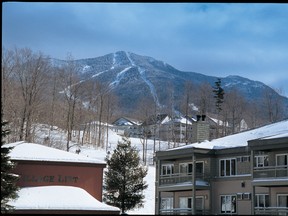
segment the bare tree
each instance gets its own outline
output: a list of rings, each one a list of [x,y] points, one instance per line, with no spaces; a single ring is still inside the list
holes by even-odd
[[[62,68],[60,76],[61,76],[62,85],[63,89],[63,95],[65,99],[66,104],[65,108],[66,112],[66,124],[67,138],[66,149],[68,152],[71,147],[70,142],[72,139],[72,133],[75,128],[75,115],[77,107],[77,105],[79,102],[79,97],[81,96],[82,84],[77,66],[71,55],[68,55],[67,60],[67,64]]]
[[[39,108],[43,100],[43,92],[45,91],[47,80],[47,74],[49,73],[50,67],[49,63],[42,53],[34,54],[30,49],[26,48],[24,49],[15,49],[15,61],[16,65],[15,70],[15,77],[19,82],[20,86],[19,90],[22,97],[23,107],[21,111],[20,126],[20,131],[19,140],[25,140],[31,143],[32,139],[31,128],[33,123],[37,121],[36,117],[39,112]]]
[[[268,117],[268,121],[271,122],[275,122],[279,120],[280,120],[283,115],[283,97],[277,95],[277,93],[280,93],[281,95],[281,90],[277,89],[274,90],[270,89],[266,89],[264,92],[264,99],[263,97],[264,103],[264,107],[266,111]]]

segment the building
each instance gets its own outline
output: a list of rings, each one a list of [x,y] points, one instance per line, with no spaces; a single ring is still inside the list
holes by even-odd
[[[170,116],[167,114],[157,114],[159,115],[150,116],[147,120],[143,122],[142,126],[146,132],[148,136],[148,138],[154,138],[158,140],[175,142],[180,143],[191,143],[192,139],[192,125],[195,120],[191,118],[182,116],[181,115],[175,116]]]
[[[237,215],[264,214],[275,214],[288,215],[288,166],[287,162],[288,152],[288,120],[287,120],[255,129],[209,141],[204,141],[164,151],[156,152],[156,176],[155,199],[155,214],[233,214]]]
[[[125,117],[123,117],[116,119],[112,124],[112,125],[111,129],[119,135],[123,135],[131,137],[139,137],[142,135],[141,122],[140,122],[137,120]]]
[[[15,213],[36,214],[44,213],[71,214],[119,214],[120,210],[118,208],[107,205],[102,202],[103,170],[106,166],[105,162],[95,159],[37,144],[20,142],[3,145],[13,148],[9,155],[12,161],[18,163],[13,172],[21,177],[17,183],[20,188],[19,198],[11,203],[16,209]]]

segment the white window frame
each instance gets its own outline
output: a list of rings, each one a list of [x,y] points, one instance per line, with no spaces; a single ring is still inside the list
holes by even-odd
[[[190,173],[189,170],[189,165],[193,166],[194,165],[190,162],[191,163],[179,163],[179,173],[182,174],[192,174],[192,169]],[[185,166],[186,172],[182,172],[181,170],[181,166]]]
[[[288,194],[277,194],[277,207],[288,207],[288,200]],[[281,197],[282,196],[287,197],[286,200],[287,198],[286,203],[287,201],[286,205],[287,204],[286,206],[280,206],[279,203],[280,199],[279,201],[279,197]]]
[[[283,153],[285,154],[276,154],[276,166],[287,166],[288,164],[288,153]],[[281,156],[285,156],[284,157],[286,156],[286,164],[282,165],[279,165],[278,163],[279,159],[277,158]]]
[[[237,212],[237,195],[220,195],[220,210],[221,214],[236,214]],[[222,199],[224,196],[225,201],[229,196],[230,198],[230,209],[232,210],[226,210],[226,206],[228,205],[229,207],[229,203],[226,204],[222,203]],[[225,208],[223,211],[223,204]],[[234,209],[232,212],[233,206],[234,205]],[[233,204],[233,202],[234,202],[236,203]]]
[[[192,197],[179,197],[179,208],[192,208]],[[196,206],[195,205],[196,210],[203,210],[204,208],[204,201],[205,197],[203,196],[196,196],[196,198],[195,202]],[[185,207],[180,207],[181,199],[185,200],[186,204]],[[199,208],[197,208],[197,205],[196,200],[199,199],[197,200],[201,199],[201,207]],[[191,207],[188,206],[190,205]]]
[[[257,208],[266,208],[270,206],[270,198],[269,194],[255,194],[255,202],[254,206]],[[264,205],[265,206],[260,206],[259,203],[260,205],[260,197],[263,197]],[[266,207],[266,203],[267,201],[265,200],[268,200],[268,204]]]
[[[269,159],[268,155],[256,155],[255,158],[255,167],[265,167],[269,166]],[[265,165],[265,157],[267,160],[267,165]],[[263,162],[258,160],[261,158],[263,158]]]
[[[173,197],[163,197],[165,198],[161,198],[160,209],[161,210],[167,210],[175,208],[173,207],[174,205],[173,201]],[[163,209],[162,207],[163,201],[165,202],[164,207]]]
[[[161,176],[170,176],[174,174],[174,164],[162,164],[161,169]],[[168,175],[167,171],[167,167],[170,167],[171,174],[170,172]],[[164,167],[166,167],[166,173],[164,173]]]
[[[185,163],[179,163],[179,173],[182,174],[192,174],[192,169],[191,169],[191,172],[189,172],[189,165],[191,165],[191,168],[192,168],[193,164],[192,162],[187,162]],[[201,174],[204,174],[204,161],[196,161],[196,168],[198,163],[199,164],[202,163],[202,169]],[[184,166],[186,165],[186,172],[181,172],[181,166],[185,165]],[[196,173],[196,170],[195,171]]]
[[[228,158],[224,159],[220,159],[219,162],[219,176],[222,177],[227,177],[236,176],[237,174],[237,159],[235,158]],[[226,166],[227,162],[225,161],[229,161],[230,170],[229,175],[226,173],[227,169],[226,171]],[[235,162],[235,169],[234,173],[236,174],[232,174],[232,160],[236,161]],[[222,176],[221,162],[224,161],[224,165],[223,169],[224,169],[223,175]]]

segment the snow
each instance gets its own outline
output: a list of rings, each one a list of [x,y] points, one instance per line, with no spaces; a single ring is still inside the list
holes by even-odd
[[[137,68],[140,74],[142,79],[148,86],[153,97],[155,102],[156,102],[157,106],[160,107],[160,105],[156,91],[154,86],[146,76],[145,71],[145,69],[144,69],[139,66],[137,66]],[[132,60],[129,52],[126,52],[126,55],[129,60],[131,64],[131,65],[135,67],[136,65],[134,61]]]
[[[109,84],[111,85],[108,86],[114,87],[119,84],[119,83],[122,79],[124,77],[125,73],[126,72],[133,67],[130,67],[132,66],[128,67],[119,72],[116,77],[116,80]]]
[[[119,211],[119,209],[101,202],[96,199],[82,188],[70,186],[41,186],[37,187],[29,187],[21,188],[18,193],[19,197],[15,200],[9,202],[10,205],[15,206],[17,210],[39,209],[44,210],[90,210],[113,211]]]
[[[14,147],[12,151],[10,152],[9,156],[14,160],[25,160],[42,161],[67,162],[88,163],[100,164],[104,164],[106,163],[102,160],[97,159],[90,157],[76,154],[53,148],[47,147],[43,145],[31,143],[27,143],[22,141],[23,142],[17,142],[4,145],[5,146],[10,147]]]

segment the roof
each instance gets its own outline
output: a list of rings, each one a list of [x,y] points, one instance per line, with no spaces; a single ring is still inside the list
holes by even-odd
[[[16,210],[87,210],[110,211],[119,211],[119,208],[108,205],[99,201],[83,189],[78,187],[68,186],[41,186],[37,187],[29,187],[21,188],[18,193],[19,197],[16,199],[7,203],[15,207]]]
[[[112,125],[123,126],[139,125],[142,123],[137,120],[125,117],[121,117],[119,118],[112,123]]]
[[[17,142],[3,145],[3,147],[13,147],[9,154],[10,158],[13,160],[45,161],[54,162],[67,162],[80,163],[101,164],[107,164],[103,161],[98,159],[92,158],[74,153],[68,152],[61,150],[34,143],[29,143],[22,141],[21,142]]]
[[[272,137],[287,137],[288,135],[288,119],[283,121],[271,124],[255,129],[250,130],[243,132],[227,136],[209,141],[204,141],[199,143],[195,143],[167,150],[168,151],[179,149],[193,148],[212,149],[223,149],[248,146],[248,142],[249,140],[260,139],[264,139],[267,137],[271,138]]]

